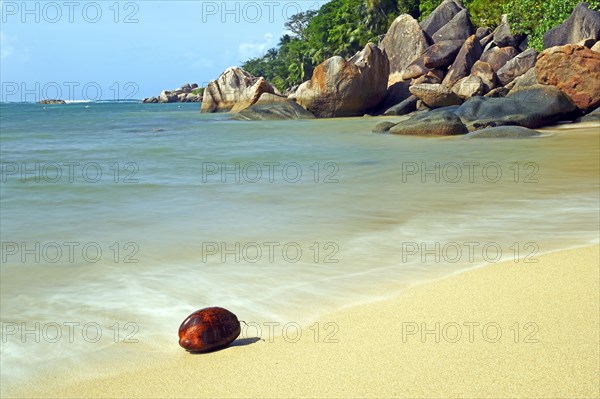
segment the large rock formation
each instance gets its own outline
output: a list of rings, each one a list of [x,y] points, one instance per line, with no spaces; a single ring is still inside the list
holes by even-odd
[[[584,39],[593,38],[591,39],[600,40],[600,12],[588,9],[588,3],[581,3],[576,6],[571,15],[564,23],[555,27],[544,34],[544,47],[547,48],[569,44],[576,43]]]
[[[425,53],[423,55],[423,65],[427,68],[431,69],[441,67],[446,67],[452,64],[456,57],[464,42],[464,40],[450,40],[446,41],[440,41],[426,49]]]
[[[509,139],[532,138],[542,136],[542,134],[534,130],[527,128],[519,126],[499,126],[495,127],[487,128],[472,132],[464,136],[465,139],[480,138],[500,138],[504,139],[511,138]]]
[[[189,83],[186,83],[179,88],[174,90],[163,90],[158,97],[151,97],[143,99],[142,103],[164,103],[187,102],[202,102],[202,93],[203,89],[199,89],[196,83],[190,85]]]
[[[491,65],[493,70],[497,73],[507,62],[517,56],[519,53],[517,49],[513,47],[494,47],[486,51],[485,51],[481,57],[481,61],[487,62]]]
[[[485,86],[481,78],[473,75],[470,75],[461,79],[452,87],[452,90],[460,99],[465,100],[475,96],[480,96],[484,94]]]
[[[411,93],[418,98],[423,101],[424,104],[431,108],[437,108],[461,104],[462,102],[458,96],[447,87],[441,84],[418,84],[410,87]]]
[[[512,92],[505,98],[473,97],[458,108],[456,113],[467,127],[469,131],[473,131],[489,127],[512,125],[527,127],[533,129],[555,123],[563,118],[567,119],[571,118],[571,114],[576,108],[572,101],[563,93],[554,86],[542,85],[535,85],[522,90]]]
[[[435,33],[446,25],[460,12],[465,9],[461,1],[459,0],[444,0],[420,25],[423,31],[431,38],[435,35]]]
[[[523,35],[514,35],[511,30],[507,15],[505,13],[502,17],[502,21],[500,25],[495,29],[493,36],[494,41],[498,47],[508,47],[506,46],[518,47],[523,39]]]
[[[399,103],[391,107],[384,112],[384,115],[390,116],[394,115],[399,116],[408,114],[416,110],[416,106],[419,99],[416,96],[412,95],[411,96]]]
[[[434,111],[414,116],[397,124],[389,129],[389,132],[393,134],[404,135],[431,136],[445,136],[466,134],[467,130],[459,117],[453,113],[441,109],[438,113]]]
[[[570,44],[562,47],[553,47],[545,50],[539,55],[536,68],[538,82],[555,86],[568,95],[581,110],[592,109],[600,105],[600,53],[591,50],[579,45]]]
[[[456,82],[470,74],[472,68],[476,61],[478,61],[482,54],[482,49],[476,35],[472,35],[465,41],[456,58],[443,81],[443,84],[451,88]]]
[[[451,40],[465,40],[470,36],[476,32],[470,20],[469,14],[467,10],[463,9],[456,14],[449,23],[445,25],[437,31],[436,31],[432,37],[433,41],[435,42]]]
[[[37,102],[39,103],[37,104],[46,105],[61,105],[66,104],[66,101],[65,101],[61,99],[45,99]]]
[[[279,96],[269,93],[263,93],[257,102],[245,109],[235,115],[233,119],[240,120],[276,120],[299,119],[312,119],[316,117],[311,113],[296,103],[288,100],[284,97]]]
[[[428,48],[429,44],[419,24],[414,18],[407,14],[404,14],[397,17],[391,25],[388,31],[380,43],[379,47],[386,53],[389,60],[390,73],[401,75],[407,66],[417,59]]]
[[[315,68],[311,80],[303,83],[296,92],[296,99],[298,103],[318,117],[333,117],[362,115],[378,106],[387,95],[387,83],[390,70],[388,59],[385,53],[372,43],[368,43],[363,50],[347,61],[339,56],[330,58]]]
[[[482,80],[484,93],[487,93],[492,90],[496,88],[496,75],[492,68],[488,63],[478,60],[471,69],[471,75],[478,77]]]
[[[275,90],[263,77],[257,78],[240,68],[236,67],[231,67],[221,74],[221,76],[216,80],[211,81],[205,89],[201,109],[202,112],[238,112],[248,107],[256,102],[263,93],[275,93]]]
[[[504,87],[511,82],[517,77],[522,75],[534,67],[537,61],[538,52],[534,49],[528,49],[507,62],[504,66],[499,69],[497,74],[498,80]]]

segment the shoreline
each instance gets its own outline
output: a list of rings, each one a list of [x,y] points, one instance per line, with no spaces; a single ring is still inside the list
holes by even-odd
[[[138,369],[118,375],[98,379],[56,382],[48,380],[43,391],[19,391],[16,396],[139,397],[160,394],[165,397],[197,396],[260,397],[307,397],[375,396],[424,397],[456,395],[475,397],[519,396],[594,397],[600,388],[593,376],[598,374],[598,310],[599,280],[597,259],[600,245],[593,245],[541,254],[539,263],[526,265],[510,261],[471,268],[434,281],[409,287],[390,299],[353,306],[320,317],[318,328],[301,330],[307,338],[294,343],[280,337],[258,341],[247,339],[225,350],[206,355],[191,356],[175,345],[166,353],[156,356]],[[134,347],[131,360],[147,358],[145,353]],[[496,343],[493,333],[499,328],[502,334]],[[419,336],[420,325],[430,332]],[[473,343],[466,337],[472,333]]]

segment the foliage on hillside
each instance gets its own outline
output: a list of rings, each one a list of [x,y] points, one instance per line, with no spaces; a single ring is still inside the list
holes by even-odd
[[[543,49],[543,36],[545,32],[565,21],[580,1],[581,0],[509,0],[505,6],[504,10],[508,14],[511,25],[514,29],[521,33],[527,34],[529,38],[529,45],[539,50]],[[590,9],[600,10],[600,0],[587,0]]]
[[[310,77],[315,66],[332,56],[337,55],[348,58],[364,47],[370,41],[378,44],[380,36],[386,33],[390,25],[399,14],[407,13],[420,20],[424,20],[443,0],[332,0],[321,7],[318,11],[310,11],[294,15],[286,24],[286,28],[292,34],[282,36],[277,47],[267,51],[265,55],[246,61],[241,67],[256,76],[263,76],[281,90],[301,83]],[[496,27],[500,22],[501,14],[507,13],[513,27],[518,31],[530,35],[530,45],[539,49],[543,46],[543,32],[563,22],[578,3],[578,0],[463,0],[464,4],[469,10],[473,24],[477,27],[483,26]],[[600,0],[588,1],[594,9],[600,9]]]

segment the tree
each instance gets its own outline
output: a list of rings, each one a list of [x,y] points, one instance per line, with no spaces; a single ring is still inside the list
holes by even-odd
[[[543,36],[545,32],[562,23],[569,17],[575,7],[580,1],[578,0],[508,0],[505,6],[505,11],[509,16],[510,25],[519,33],[527,34],[529,38],[529,45],[539,50],[543,50]],[[588,3],[590,9],[600,10],[600,1],[596,0],[590,0]]]
[[[310,21],[319,11],[313,10],[310,10],[293,15],[284,25],[285,28],[299,38],[303,38],[305,29]]]

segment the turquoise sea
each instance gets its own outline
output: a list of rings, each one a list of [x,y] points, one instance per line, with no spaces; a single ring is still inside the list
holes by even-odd
[[[1,208],[1,254],[2,391],[35,382],[38,375],[66,369],[83,375],[95,372],[92,363],[113,362],[137,344],[159,351],[166,346],[177,348],[177,328],[190,312],[208,306],[225,306],[247,322],[293,322],[303,325],[343,307],[387,297],[409,286],[501,260],[518,261],[525,268],[542,253],[600,242],[599,129],[597,125],[567,125],[545,131],[548,137],[524,140],[423,139],[369,133],[379,119],[369,118],[268,122],[236,122],[224,114],[200,114],[198,104],[81,103],[64,105],[0,104]]]

